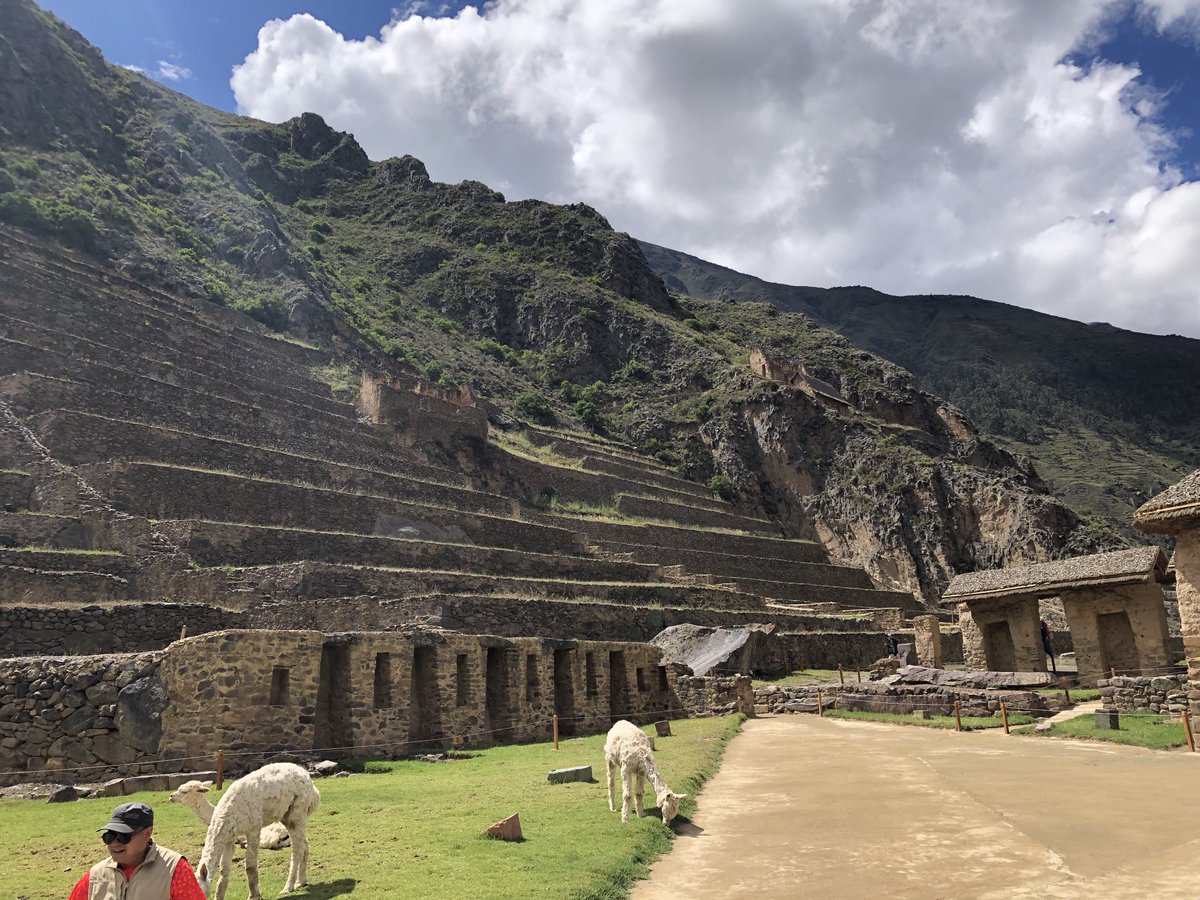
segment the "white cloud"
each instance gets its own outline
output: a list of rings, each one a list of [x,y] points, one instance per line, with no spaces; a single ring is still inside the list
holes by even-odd
[[[1141,84],[1137,68],[1101,63],[1080,68],[1061,62],[1072,51],[1097,46],[1122,0],[1014,0],[1004,4],[915,0],[501,0],[481,12],[469,7],[453,18],[427,18],[407,6],[373,38],[349,41],[309,14],[268,22],[231,83],[242,112],[276,122],[310,109],[357,136],[373,159],[412,152],[438,180],[478,179],[517,197],[590,202],[624,231],[774,280],[802,284],[867,284],[896,293],[961,292],[1143,330],[1200,334],[1200,253],[1193,253],[1200,221],[1200,188],[1163,163],[1173,142],[1157,118],[1163,100]],[[1195,29],[1200,0],[1143,0],[1140,11],[1159,29]]]
[[[175,64],[165,60],[158,60],[158,68],[155,73],[156,77],[167,80],[176,82],[190,78],[192,76],[192,72],[189,68]]]

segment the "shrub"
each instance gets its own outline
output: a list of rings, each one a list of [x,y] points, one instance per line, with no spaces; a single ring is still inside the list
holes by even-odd
[[[528,390],[518,395],[514,400],[513,408],[518,415],[526,419],[545,424],[553,422],[555,417],[552,408],[544,396],[538,392],[532,390]]]
[[[438,316],[433,321],[434,326],[446,333],[452,333],[456,334],[463,332],[463,326],[458,322],[446,317]]]
[[[709,489],[727,501],[732,500],[735,494],[735,490],[733,482],[725,476],[720,474],[715,474],[708,480],[707,485]]]

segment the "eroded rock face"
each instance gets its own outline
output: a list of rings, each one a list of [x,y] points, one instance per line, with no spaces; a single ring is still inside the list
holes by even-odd
[[[1044,486],[1029,467],[965,429],[970,421],[955,416],[955,429],[946,428],[939,402],[914,390],[905,402],[871,398],[872,417],[903,408],[903,428],[889,433],[867,418],[830,410],[798,391],[766,385],[701,432],[723,472],[733,472],[741,487],[757,486],[765,510],[775,513],[793,533],[819,538],[835,562],[864,568],[878,585],[916,592],[927,601],[936,601],[953,575],[964,571],[1043,561],[1072,552],[1088,552],[1080,518],[1059,501],[1043,493]]]

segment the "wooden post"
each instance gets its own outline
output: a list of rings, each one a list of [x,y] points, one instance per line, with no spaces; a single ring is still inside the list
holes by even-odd
[[[840,684],[844,687],[845,681],[843,667],[840,663],[838,669]]]
[[[862,681],[861,674],[861,669],[860,669],[858,670],[857,671],[857,681],[860,685]]]
[[[1182,722],[1185,730],[1185,734],[1188,746],[1191,752],[1196,752],[1195,740],[1190,725],[1190,718],[1188,710],[1184,709],[1182,712]]]
[[[1110,677],[1113,679],[1117,678],[1116,677],[1116,672],[1115,667],[1110,667]]]
[[[559,718],[557,714],[554,714],[552,718],[554,750],[559,750]]]
[[[956,724],[956,731],[962,732],[960,709],[960,704],[958,700],[954,700],[954,713]]]
[[[224,774],[224,750],[219,748],[217,752],[216,769],[216,774],[215,785],[217,790],[221,790],[223,786]]]
[[[1010,734],[1009,725],[1007,712],[1005,703],[1002,699],[1000,702],[1000,709],[1005,735]]]
[[[181,628],[179,640],[183,640],[187,637],[187,633],[188,627],[185,623]]]
[[[1067,678],[1063,677],[1060,682],[1062,690],[1064,691],[1064,700],[1066,705],[1070,706],[1071,702]]]
[[[819,688],[817,691],[817,697],[818,715],[823,718],[823,707],[822,694]]]

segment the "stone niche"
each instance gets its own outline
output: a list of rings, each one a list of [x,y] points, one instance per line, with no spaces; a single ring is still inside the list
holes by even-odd
[[[968,670],[1004,671],[1046,671],[1047,661],[1041,647],[1037,599],[1032,597],[1009,599],[1001,602],[975,603],[960,603],[958,608],[963,644],[964,661]]]
[[[1162,590],[1157,583],[1090,590],[1079,589],[1063,593],[1062,599],[1074,646],[1079,674],[1107,675],[1113,671],[1125,675],[1162,674],[1169,665],[1169,637]]]
[[[399,379],[379,379],[363,371],[359,405],[360,411],[378,431],[398,446],[410,447],[419,441],[439,443],[449,448],[464,443],[482,445],[487,440],[488,424],[486,412],[476,404],[467,387],[448,390],[413,380]]]

